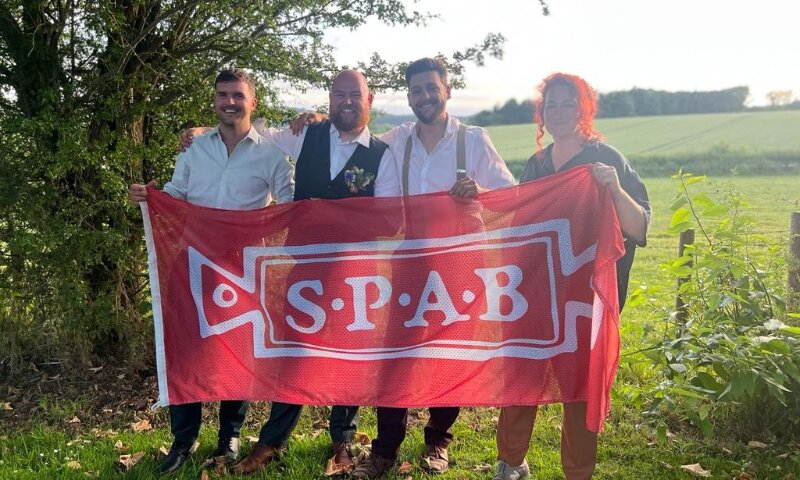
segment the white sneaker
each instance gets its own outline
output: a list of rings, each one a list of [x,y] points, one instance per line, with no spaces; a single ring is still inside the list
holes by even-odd
[[[526,460],[519,466],[512,466],[503,460],[498,460],[496,473],[492,480],[526,480],[531,478],[530,474],[530,470]]]

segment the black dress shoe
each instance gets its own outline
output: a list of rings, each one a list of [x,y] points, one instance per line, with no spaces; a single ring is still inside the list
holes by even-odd
[[[192,443],[182,443],[175,441],[171,446],[167,455],[157,468],[156,473],[159,475],[165,475],[173,472],[180,468],[182,465],[189,457],[196,447],[196,444]]]
[[[224,439],[219,439],[217,447],[212,456],[213,457],[217,457],[224,456],[226,462],[233,463],[238,459],[239,453],[240,440],[237,436]]]

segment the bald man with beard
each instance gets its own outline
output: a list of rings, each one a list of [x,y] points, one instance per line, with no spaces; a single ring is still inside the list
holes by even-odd
[[[367,126],[373,97],[362,74],[354,70],[345,70],[336,75],[329,93],[330,121],[307,126],[298,137],[288,129],[261,128],[257,125],[257,130],[286,154],[296,159],[295,172],[295,200],[315,198],[336,199],[358,196],[400,196],[400,185],[395,160],[387,145],[371,135]],[[257,443],[249,455],[233,468],[234,473],[251,473],[259,470],[276,456],[285,445],[300,416],[302,406],[274,402],[267,422],[262,429]],[[356,432],[358,417],[358,406],[333,406],[329,420],[329,431],[332,442],[331,448],[334,462],[344,471],[352,470],[353,462],[350,446]],[[352,177],[353,167],[358,167],[362,181],[354,181]],[[365,186],[362,179],[369,179]]]

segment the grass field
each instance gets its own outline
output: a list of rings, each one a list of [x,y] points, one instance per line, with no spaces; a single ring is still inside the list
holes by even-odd
[[[129,453],[144,452],[144,458],[124,477],[134,479],[153,478],[161,447],[168,447],[171,441],[165,409],[153,414],[140,407],[91,416],[87,414],[85,401],[80,398],[40,400],[39,407],[22,430],[11,431],[2,425],[3,416],[12,413],[0,411],[0,479],[51,479],[119,478],[124,475],[114,466],[122,448]],[[600,445],[597,479],[637,479],[664,480],[697,478],[680,467],[698,463],[716,479],[795,479],[800,477],[800,448],[796,445],[781,445],[767,435],[750,438],[767,444],[767,448],[752,448],[743,443],[721,438],[706,441],[691,430],[678,431],[665,443],[658,443],[638,411],[618,399],[614,403]],[[425,411],[412,411],[409,434],[400,454],[400,462],[409,462],[413,468],[407,473],[393,472],[385,477],[390,480],[437,478],[444,480],[492,478],[491,468],[495,461],[494,426],[498,413],[497,409],[468,409],[463,412],[454,428],[456,440],[450,448],[452,467],[450,472],[436,477],[423,474],[418,465],[418,458],[422,450],[422,427],[427,418]],[[778,238],[786,238],[790,211],[800,210],[800,176],[727,178],[701,187],[709,191],[732,189],[744,193],[752,206],[750,214],[758,219],[757,230]],[[323,408],[306,409],[285,456],[261,473],[247,478],[304,480],[321,478],[327,453],[328,437],[324,427],[328,412]],[[631,289],[645,283],[652,287],[669,281],[658,265],[676,255],[677,238],[666,234],[671,200],[678,187],[676,181],[666,178],[646,179],[655,213],[647,247],[638,251],[631,280]],[[558,456],[560,407],[556,405],[541,409],[528,457],[536,480],[562,479]],[[624,351],[639,348],[647,334],[646,322],[655,322],[651,306],[643,305],[625,310],[621,323]],[[202,445],[192,462],[171,478],[200,479],[202,459],[211,452],[215,440],[215,413],[209,409],[208,419],[201,433]],[[255,436],[266,415],[266,405],[259,403],[250,412],[243,436]],[[361,426],[371,436],[376,435],[373,409],[364,408]],[[130,424],[140,418],[150,418],[154,431],[134,433]],[[630,381],[623,355],[617,385]],[[654,301],[663,306],[672,305],[674,298],[660,297]],[[69,422],[76,415],[84,420],[79,424]],[[251,447],[245,442],[243,450],[246,454]]]
[[[707,114],[600,119],[596,121],[596,128],[605,135],[607,143],[611,144],[628,156],[646,155],[706,151],[720,145],[726,145],[734,149],[761,150],[800,151],[800,109],[795,111],[751,112],[720,114]],[[535,150],[535,124],[495,126],[487,128],[491,138],[502,158],[512,165],[526,161]]]

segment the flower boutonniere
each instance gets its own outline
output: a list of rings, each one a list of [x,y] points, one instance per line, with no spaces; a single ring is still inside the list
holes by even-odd
[[[344,180],[348,188],[351,193],[357,193],[366,189],[369,184],[373,182],[375,175],[371,172],[365,172],[365,170],[354,165],[351,169],[345,170],[344,175]]]

